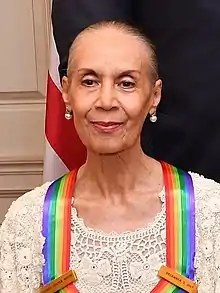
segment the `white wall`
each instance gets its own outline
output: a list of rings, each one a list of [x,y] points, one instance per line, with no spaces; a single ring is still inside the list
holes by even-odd
[[[3,220],[6,212],[12,201],[25,192],[42,183],[42,176],[44,152],[44,122],[46,83],[47,76],[49,35],[48,31],[49,23],[49,0],[8,0],[6,1],[0,1],[0,225]]]

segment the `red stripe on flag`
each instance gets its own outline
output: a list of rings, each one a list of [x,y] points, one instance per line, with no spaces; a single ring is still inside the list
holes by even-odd
[[[45,127],[46,135],[47,139],[54,150],[69,170],[74,170],[72,169],[78,168],[85,162],[86,156],[86,150],[84,146],[79,138],[77,133],[75,129],[73,121],[65,119],[65,107],[60,90],[57,87],[49,75],[48,78],[47,101],[46,114],[46,123]]]

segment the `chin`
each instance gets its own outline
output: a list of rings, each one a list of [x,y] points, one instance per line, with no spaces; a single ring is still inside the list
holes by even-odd
[[[114,144],[107,143],[103,143],[99,144],[95,143],[97,144],[93,144],[89,147],[88,148],[92,150],[93,153],[96,153],[102,155],[114,155],[123,151],[126,149],[125,146],[120,144],[120,145],[114,143]]]

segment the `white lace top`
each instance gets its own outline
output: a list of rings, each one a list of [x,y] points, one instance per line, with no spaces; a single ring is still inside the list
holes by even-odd
[[[157,273],[161,265],[165,263],[166,252],[165,222],[166,218],[165,209],[165,194],[161,193],[161,199],[163,203],[161,211],[153,223],[144,228],[131,232],[127,232],[120,234],[113,233],[109,234],[91,229],[85,226],[83,220],[77,217],[77,212],[73,207],[72,214],[71,259],[71,268],[76,270],[79,279],[76,285],[80,293],[149,293],[159,281]],[[42,211],[44,198],[49,182],[19,198],[11,207],[1,228],[0,241],[0,293],[28,293],[35,292],[42,282],[42,267],[44,261],[42,251],[44,240],[41,233],[42,221]],[[220,293],[220,185],[212,181],[199,176],[192,173],[196,196],[196,281],[199,285],[199,293]]]

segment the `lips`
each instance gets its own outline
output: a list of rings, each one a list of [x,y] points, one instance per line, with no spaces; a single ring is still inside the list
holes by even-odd
[[[115,122],[111,121],[107,122],[101,121],[95,121],[97,122],[92,122],[93,125],[97,131],[101,132],[110,133],[115,131],[118,130],[123,123],[119,122]]]

